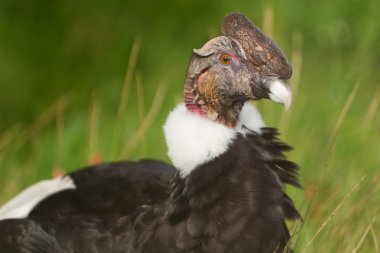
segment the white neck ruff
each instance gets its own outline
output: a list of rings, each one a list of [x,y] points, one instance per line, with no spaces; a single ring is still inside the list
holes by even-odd
[[[265,126],[261,116],[253,104],[246,102],[243,107],[238,120],[236,127],[232,128],[226,126],[222,124],[208,119],[187,111],[184,104],[178,105],[169,115],[164,127],[164,132],[168,149],[168,154],[174,166],[179,170],[182,177],[188,176],[191,172],[199,166],[213,159],[226,152],[238,133],[245,134],[248,129],[261,134],[261,128]]]

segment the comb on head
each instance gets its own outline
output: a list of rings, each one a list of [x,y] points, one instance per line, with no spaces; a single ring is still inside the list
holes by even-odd
[[[256,69],[265,75],[270,76],[278,77],[284,80],[286,80],[290,78],[292,74],[292,69],[287,59],[280,49],[276,46],[272,40],[268,37],[258,28],[244,15],[240,13],[229,13],[224,19],[222,23],[222,30],[224,35],[239,42],[244,50],[248,60],[254,67]]]

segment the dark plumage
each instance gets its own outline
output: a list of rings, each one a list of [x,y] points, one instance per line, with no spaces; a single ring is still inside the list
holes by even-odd
[[[277,138],[277,130],[273,128],[255,128],[243,112],[247,100],[266,98],[289,105],[291,94],[284,80],[291,76],[291,68],[282,52],[242,14],[233,13],[227,16],[223,24],[224,36],[213,39],[200,49],[194,51],[185,85],[185,105],[173,111],[165,127],[169,149],[169,154],[176,168],[159,161],[145,160],[137,162],[118,162],[88,167],[67,175],[74,183],[75,187],[54,193],[37,204],[25,219],[8,219],[0,221],[0,252],[41,253],[97,252],[112,253],[173,253],[177,252],[208,253],[282,252],[289,239],[289,233],[284,220],[301,218],[291,200],[282,189],[287,184],[299,187],[297,165],[287,160],[283,152],[292,149]],[[187,153],[191,146],[197,147],[194,153]],[[176,120],[195,120],[177,124]],[[266,51],[265,57],[255,51]],[[186,148],[182,150],[176,150],[181,144]],[[191,123],[192,129],[185,129]]]
[[[29,217],[35,217],[48,214],[55,213],[61,216],[65,215],[80,214],[91,214],[114,213],[122,215],[129,215],[137,207],[147,204],[153,204],[160,203],[166,200],[169,196],[168,187],[170,181],[175,172],[174,168],[162,162],[149,160],[145,160],[137,162],[117,162],[87,167],[69,174],[77,188],[62,191],[47,198],[36,206],[29,215]]]
[[[262,135],[252,132],[245,136],[240,135],[226,153],[214,160],[197,168],[188,178],[182,178],[169,166],[159,162],[150,161],[110,163],[87,168],[71,174],[78,187],[74,190],[66,190],[48,198],[37,206],[31,213],[29,219],[19,220],[5,220],[0,222],[0,248],[10,252],[165,252],[272,252],[277,248],[280,253],[290,237],[284,222],[285,218],[293,219],[301,217],[289,198],[282,190],[283,185],[287,183],[297,186],[297,165],[285,159],[283,152],[291,148],[276,138],[277,132],[274,128],[265,128]],[[169,187],[169,177],[174,176]]]

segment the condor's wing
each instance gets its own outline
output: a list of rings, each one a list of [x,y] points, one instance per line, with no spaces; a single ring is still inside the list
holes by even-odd
[[[136,208],[144,205],[157,204],[166,200],[169,196],[168,189],[171,178],[174,172],[174,168],[160,161],[148,160],[143,160],[135,162],[126,161],[107,163],[87,167],[74,172],[67,175],[62,178],[43,181],[30,187],[3,206],[0,210],[0,219],[13,218],[35,217],[43,215],[60,215],[87,214],[98,215],[108,213],[113,213],[123,215],[127,215],[132,212]]]

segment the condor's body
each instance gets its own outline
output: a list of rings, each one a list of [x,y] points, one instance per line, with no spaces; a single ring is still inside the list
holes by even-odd
[[[233,38],[219,37],[209,42],[193,56],[185,86],[185,104],[177,107],[169,116],[164,128],[169,154],[174,167],[158,161],[147,160],[136,162],[118,162],[88,167],[53,181],[61,185],[50,192],[44,190],[49,183],[32,187],[0,209],[0,246],[1,252],[47,252],[161,253],[183,252],[206,253],[282,252],[290,236],[284,220],[300,217],[292,202],[283,190],[285,184],[299,185],[297,179],[297,166],[286,159],[284,153],[291,148],[277,139],[277,129],[265,128],[258,111],[246,100],[268,97],[278,102],[290,103],[290,93],[282,80],[290,77],[289,68],[285,72],[287,61],[271,41],[261,36],[249,35],[254,29],[242,14],[231,14],[224,20],[223,32]],[[253,40],[257,39],[262,51],[272,52],[269,62],[274,61],[275,67],[261,63],[263,76],[250,57],[255,53],[249,52],[252,42],[246,43],[247,37]],[[248,37],[234,34],[230,27],[241,27]]]

